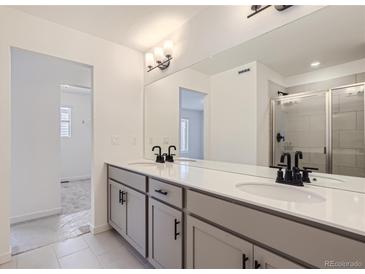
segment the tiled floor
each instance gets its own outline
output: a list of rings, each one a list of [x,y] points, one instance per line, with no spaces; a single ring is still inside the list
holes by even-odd
[[[62,183],[61,186],[62,214],[34,220],[13,225],[11,228],[11,235],[12,251],[13,255],[48,245],[59,241],[63,241],[70,238],[76,237],[82,234],[89,232],[90,212],[90,190],[91,186],[90,180],[85,180],[83,181],[74,181],[67,183]]]
[[[31,268],[35,269],[46,268],[71,268],[75,269],[80,268],[88,269],[103,268],[151,268],[153,267],[113,230],[94,235],[89,233],[81,236],[29,251],[12,257],[12,261],[6,264],[0,265],[0,268]]]

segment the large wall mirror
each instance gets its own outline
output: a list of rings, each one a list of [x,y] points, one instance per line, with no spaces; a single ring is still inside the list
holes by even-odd
[[[178,157],[267,166],[278,163],[280,155],[284,152],[294,153],[299,150],[303,152],[302,165],[317,168],[322,172],[361,177],[365,177],[364,110],[365,58],[365,6],[332,6],[327,7],[291,23],[223,52],[183,70],[168,76],[145,86],[145,115],[144,119],[145,147],[145,158],[153,158],[152,146],[159,145],[166,151],[169,145],[176,145]]]

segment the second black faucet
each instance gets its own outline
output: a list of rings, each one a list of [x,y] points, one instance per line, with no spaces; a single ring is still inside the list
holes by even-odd
[[[176,152],[176,146],[174,145],[170,145],[168,148],[168,154],[164,153],[162,155],[162,150],[160,146],[153,146],[152,149],[153,152],[156,148],[157,149],[160,151],[154,155],[156,155],[156,160],[154,160],[158,163],[165,163],[165,161],[168,162],[174,162],[174,160],[173,156],[175,156],[175,154],[171,153],[171,149],[173,148]]]

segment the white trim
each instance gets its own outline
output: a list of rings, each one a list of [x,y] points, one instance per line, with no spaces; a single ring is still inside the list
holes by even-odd
[[[8,252],[1,254],[0,255],[0,265],[3,264],[7,263],[7,262],[11,261],[11,246],[9,246],[9,248]]]
[[[111,226],[109,224],[105,224],[97,226],[95,226],[91,224],[90,225],[90,230],[93,235],[107,231],[111,229]]]
[[[60,214],[62,212],[62,208],[60,207],[56,208],[55,208],[48,210],[34,212],[27,214],[10,217],[10,224],[14,224],[32,220],[45,217],[56,215]]]
[[[87,180],[91,180],[91,176],[89,175],[81,175],[79,176],[67,177],[61,178],[61,181],[74,181]]]

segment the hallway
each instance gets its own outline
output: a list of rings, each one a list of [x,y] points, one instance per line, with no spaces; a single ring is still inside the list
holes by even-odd
[[[91,192],[91,185],[90,180],[83,180],[64,183],[61,184],[61,196],[62,214],[51,216],[17,224],[11,225],[11,234],[12,254],[14,255],[67,239],[76,237],[89,232]]]

